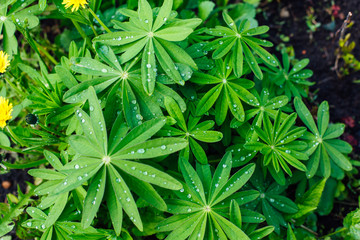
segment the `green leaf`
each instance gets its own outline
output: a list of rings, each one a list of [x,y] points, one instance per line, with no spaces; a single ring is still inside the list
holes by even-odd
[[[121,73],[98,61],[91,58],[87,58],[83,57],[85,58],[71,58],[71,70],[72,70],[79,73],[84,74],[96,76],[109,76],[120,75]]]
[[[199,199],[201,199],[204,204],[206,203],[206,199],[205,197],[203,185],[198,175],[187,160],[183,158],[180,158],[179,161],[180,169],[183,176],[192,194],[192,195],[196,195]]]
[[[131,130],[129,134],[127,134],[119,144],[114,149],[110,154],[118,152],[120,149],[133,146],[140,143],[144,142],[152,136],[157,132],[164,126],[166,122],[166,118],[165,117],[161,117],[159,118],[155,118],[147,121]]]
[[[138,16],[141,23],[144,28],[148,31],[149,31],[152,29],[153,19],[153,14],[152,9],[148,1],[144,0],[139,0],[138,7]]]
[[[90,226],[99,208],[103,198],[105,189],[106,179],[106,172],[107,172],[105,167],[104,167],[100,170],[99,170],[92,180],[89,187],[84,203],[84,209],[82,215],[81,223],[83,228],[86,228]]]
[[[57,74],[60,78],[66,87],[70,89],[71,88],[77,85],[78,83],[74,76],[73,76],[69,70],[62,66],[57,66],[56,65],[55,70]]]
[[[287,230],[287,240],[295,240],[297,239],[293,231],[292,232],[292,228],[290,224],[291,223],[288,223]]]
[[[122,31],[118,32],[115,32],[111,33],[103,34],[94,38],[93,41],[94,43],[97,42],[111,46],[118,46],[123,45],[134,42],[144,37],[148,34],[146,31],[138,31],[134,32],[130,31]]]
[[[226,95],[228,102],[228,103],[230,110],[235,118],[241,122],[243,122],[245,119],[245,113],[242,104],[234,90],[230,87],[226,85],[225,87],[226,91]]]
[[[223,135],[221,132],[215,131],[204,131],[198,130],[200,131],[193,131],[191,132],[191,136],[196,139],[203,142],[212,143],[220,141],[223,137]]]
[[[203,21],[207,19],[208,18],[210,14],[213,10],[216,4],[210,1],[201,1],[199,5],[199,12],[198,14],[199,16]]]
[[[92,145],[89,141],[85,136],[77,135],[72,135],[71,137],[70,135],[69,142],[70,146],[77,152],[84,156],[92,157],[97,158],[101,158],[105,155],[103,153],[99,152],[99,150],[97,146]]]
[[[238,77],[241,77],[243,73],[243,59],[244,61],[242,46],[240,40],[235,41],[234,50],[232,54],[232,63],[235,75]]]
[[[282,212],[291,214],[292,213],[296,213],[298,210],[298,208],[294,202],[293,202],[288,198],[284,196],[278,195],[267,194],[266,197],[269,201],[272,206],[278,210]]]
[[[317,118],[318,128],[321,135],[322,136],[324,135],[328,127],[329,121],[329,106],[327,102],[325,101],[321,103],[318,109],[318,120]]]
[[[330,124],[328,128],[326,130],[325,134],[323,136],[323,140],[331,139],[340,137],[344,132],[345,126],[345,125],[341,123],[337,123],[335,124]]]
[[[67,203],[68,197],[68,193],[63,193],[58,196],[57,197],[55,202],[54,205],[49,213],[47,218],[45,222],[45,225],[47,228],[53,225],[58,219],[64,210]]]
[[[191,150],[194,155],[196,160],[200,163],[203,164],[207,164],[208,162],[208,160],[206,154],[204,150],[199,143],[196,142],[193,138],[189,138],[189,145]]]
[[[167,19],[169,18],[173,4],[173,0],[164,0],[163,3],[162,7],[161,7],[159,12],[154,23],[153,28],[152,30],[155,32],[157,30],[165,24]]]
[[[189,66],[193,69],[197,70],[198,68],[195,62],[191,56],[184,50],[176,44],[171,42],[160,39],[157,39],[161,44],[172,59],[177,63],[181,63]]]
[[[167,27],[165,28],[155,32],[154,35],[156,37],[169,41],[182,41],[187,38],[187,36],[191,34],[194,31],[190,28],[184,27]]]
[[[108,46],[100,44],[95,44],[95,49],[100,58],[113,68],[121,72],[123,72],[123,70],[113,50]]]
[[[316,135],[319,135],[319,132],[317,128],[314,120],[310,112],[306,106],[299,97],[295,97],[294,104],[296,111],[298,115],[303,122],[310,130],[312,132]]]
[[[197,105],[196,112],[196,116],[200,116],[204,114],[212,107],[219,96],[221,92],[223,86],[224,85],[220,84],[214,87],[203,96]]]
[[[244,167],[234,174],[226,183],[217,194],[215,199],[212,204],[216,204],[220,202],[230,196],[241,188],[250,178],[254,172],[255,168],[255,164],[248,164],[248,165]],[[218,167],[227,168],[231,168],[231,163],[229,167],[223,164]]]
[[[297,205],[298,205],[299,211],[291,216],[293,218],[297,219],[303,216],[316,209],[320,201],[322,193],[324,189],[325,185],[327,179],[325,178],[315,184],[300,198],[296,201]]]
[[[94,88],[91,85],[88,90],[88,96],[90,115],[91,122],[94,130],[94,135],[96,138],[99,145],[103,152],[107,155],[107,132],[104,118],[102,110]]]
[[[181,183],[169,175],[155,168],[148,165],[136,162],[123,160],[112,160],[112,163],[127,173],[145,182],[149,182],[149,183],[157,185],[161,187],[174,190],[178,190],[182,187]]]
[[[123,176],[125,181],[128,185],[131,190],[136,193],[139,197],[143,199],[153,206],[162,211],[166,211],[167,207],[165,202],[160,195],[156,191],[152,185],[146,182],[140,180],[129,175],[125,175]]]
[[[112,223],[112,225],[115,231],[117,236],[121,234],[122,223],[123,217],[122,206],[119,200],[116,196],[115,189],[114,191],[113,185],[118,183],[111,181],[111,186],[107,187],[105,192],[106,196],[105,196],[108,209]]]
[[[146,142],[137,144],[137,145],[126,148],[124,148],[111,156],[112,158],[117,159],[144,159],[153,158],[170,154],[178,151],[186,147],[188,143],[185,139],[179,138],[159,138],[151,140]]]
[[[202,221],[204,217],[202,212],[198,212],[200,213],[193,214],[185,221],[180,224],[178,224],[178,227],[167,236],[166,240],[175,240],[186,239],[194,230],[199,223],[202,222]]]
[[[30,169],[28,172],[29,175],[47,180],[60,180],[65,178],[67,176],[63,174],[55,171],[54,170],[46,169]]]
[[[187,128],[185,120],[183,114],[178,105],[174,99],[170,97],[165,97],[165,101],[164,102],[166,109],[170,116],[174,118],[176,121],[179,127],[186,132],[187,132]]]
[[[325,145],[326,150],[330,157],[335,163],[337,165],[341,168],[346,171],[348,171],[352,170],[352,165],[350,161],[341,153],[335,148],[331,145],[326,142],[324,142],[324,147]]]
[[[110,177],[115,194],[117,199],[119,199],[122,206],[124,210],[136,227],[141,231],[143,230],[143,225],[138,211],[137,206],[131,194],[130,190],[116,169],[110,164],[109,164],[107,169]]]
[[[216,198],[216,197],[225,184],[226,184],[230,174],[231,168],[231,163],[232,157],[230,152],[227,152],[223,157],[220,162],[213,175],[213,178],[211,182],[210,189],[208,197],[208,201],[209,199],[211,203],[212,202],[217,199]]]
[[[103,165],[98,163],[100,162],[93,161],[96,159],[89,159],[89,164],[86,164],[86,161],[83,161],[84,159],[81,162],[85,164],[81,167],[80,164],[75,164],[75,162],[72,162],[64,166],[66,167],[71,165],[71,169],[76,169],[72,171],[72,174],[70,174],[59,183],[56,187],[52,189],[52,193],[54,194],[58,194],[70,191],[80,186],[86,181],[90,179],[102,166]]]
[[[211,214],[215,221],[219,224],[226,234],[230,240],[236,240],[240,239],[249,240],[251,239],[239,228],[232,223],[227,220],[215,212],[212,212]]]
[[[264,238],[270,234],[274,231],[274,227],[272,226],[267,226],[262,228],[251,232],[249,235],[250,239],[252,240],[256,240]]]
[[[242,220],[241,215],[240,208],[238,204],[235,200],[231,200],[230,209],[230,221],[236,226],[241,229],[242,224]]]
[[[307,66],[309,63],[310,62],[309,59],[303,59],[301,60],[293,66],[293,67],[289,73],[289,75],[294,74],[298,72]]]
[[[181,77],[180,73],[177,71],[177,67],[175,65],[173,61],[169,55],[166,51],[156,39],[154,39],[156,57],[161,66],[167,75],[177,83],[181,85],[184,85],[184,81]]]
[[[141,75],[142,83],[146,92],[150,95],[152,95],[154,91],[155,86],[156,70],[156,64],[155,60],[154,47],[152,39],[151,38],[145,47],[142,57],[141,68]]]

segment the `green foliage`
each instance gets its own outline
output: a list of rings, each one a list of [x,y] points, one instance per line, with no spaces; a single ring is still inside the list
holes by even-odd
[[[230,177],[231,163],[231,154],[227,153],[222,159],[212,178],[209,173],[211,172],[210,165],[197,164],[196,172],[192,167],[184,158],[180,158],[180,168],[185,181],[182,186],[187,186],[176,192],[177,199],[170,199],[166,201],[168,207],[168,211],[175,215],[160,223],[157,229],[160,231],[172,231],[166,239],[202,239],[213,239],[218,236],[224,239],[250,239],[241,229],[242,222],[255,223],[259,223],[263,221],[264,217],[258,213],[247,210],[241,212],[239,206],[243,205],[257,198],[260,195],[255,191],[237,192],[249,179],[254,172],[255,167],[254,164],[250,164],[241,169]],[[228,219],[224,218],[226,215]]]
[[[0,96],[9,98],[14,105],[11,119],[0,133],[1,159],[1,174],[14,169],[27,169],[37,186],[29,184],[25,194],[18,190],[18,197],[8,194],[7,203],[1,203],[0,237],[16,228],[17,236],[24,239],[117,239],[124,240],[148,238],[181,240],[188,239],[315,239],[313,232],[322,233],[316,215],[329,215],[337,197],[344,193],[345,183],[355,193],[358,185],[346,182],[356,178],[358,162],[350,160],[348,155],[352,150],[351,146],[338,138],[344,133],[344,125],[330,123],[328,102],[319,104],[316,124],[303,100],[311,85],[312,70],[306,69],[309,59],[297,60],[282,52],[282,64],[272,52],[272,43],[265,39],[269,26],[259,26],[255,18],[260,0],[251,0],[228,4],[227,0],[210,1],[154,0],[107,1],[95,0],[73,12],[60,1],[0,0],[0,31],[3,36],[2,48],[11,55],[11,65],[0,77]],[[332,234],[347,239],[356,238],[358,231],[358,212],[352,212],[344,219],[344,227]],[[45,26],[50,19],[56,19],[62,33],[56,36],[55,43],[36,25]],[[14,162],[9,158],[11,151],[19,154]]]
[[[259,197],[254,202],[250,204],[251,208],[263,213],[265,217],[268,224],[274,226],[275,232],[280,234],[281,226],[286,228],[287,224],[284,215],[298,212],[298,208],[296,204],[290,199],[283,195],[288,186],[286,185],[279,185],[278,183],[270,181],[269,178],[265,179],[260,170],[255,171],[254,176],[250,181],[251,185],[248,188],[255,189],[259,192]]]
[[[243,70],[244,60],[250,68],[259,79],[263,78],[262,72],[251,50],[257,54],[263,61],[270,65],[275,67],[278,65],[274,57],[263,48],[260,46],[269,47],[274,46],[271,42],[253,37],[265,33],[270,29],[266,26],[262,26],[254,28],[251,28],[250,22],[246,19],[240,22],[239,26],[237,26],[232,18],[224,11],[223,14],[223,19],[228,27],[228,28],[220,26],[207,30],[207,33],[211,35],[219,38],[206,45],[205,50],[214,50],[212,57],[215,59],[220,59],[231,51],[231,65],[234,69],[234,72],[237,77],[241,77],[244,71]]]
[[[285,171],[288,175],[292,176],[292,172],[288,165],[290,165],[302,171],[307,171],[306,166],[298,160],[307,160],[308,156],[300,151],[307,149],[307,143],[298,140],[306,130],[304,127],[293,127],[297,116],[295,113],[288,116],[285,120],[281,121],[281,113],[279,110],[275,117],[274,124],[272,124],[267,114],[264,114],[263,125],[263,129],[255,125],[255,130],[261,141],[252,142],[248,142],[245,144],[245,148],[251,150],[257,151],[261,152],[263,165],[270,173],[279,184],[284,185],[286,180],[283,172],[281,169]]]
[[[8,203],[0,203],[0,213],[2,217],[1,221],[0,222],[0,236],[3,236],[12,231],[15,226],[14,222],[11,220],[16,219],[17,219],[27,205],[32,201],[31,197],[34,193],[33,189],[34,187],[30,184],[28,185],[32,187],[32,188],[29,192],[25,194],[21,191],[19,187],[18,188],[18,197],[14,196],[15,195],[9,194],[7,195],[7,199]]]
[[[300,118],[312,133],[306,132],[302,138],[308,142],[309,147],[306,152],[310,157],[308,162],[307,175],[308,179],[312,177],[317,173],[321,176],[328,178],[330,175],[336,178],[339,176],[338,171],[349,171],[352,169],[352,165],[348,159],[343,155],[352,151],[351,145],[344,141],[336,139],[344,133],[344,124],[329,124],[329,107],[326,101],[322,103],[319,107],[317,115],[317,126],[310,112],[300,98],[295,98],[294,105],[295,103],[295,108]]]
[[[290,99],[293,97],[307,97],[307,93],[306,91],[308,86],[312,86],[314,83],[307,80],[309,78],[313,75],[312,71],[308,69],[304,69],[309,63],[309,59],[303,59],[299,61],[291,67],[290,60],[288,55],[286,51],[282,51],[282,61],[283,65],[276,59],[278,63],[279,69],[264,62],[267,67],[262,69],[266,72],[266,76],[263,81],[265,82],[264,85],[268,87],[270,90],[278,95],[284,94]]]
[[[10,55],[14,54],[18,54],[18,45],[15,34],[17,25],[31,29],[35,27],[39,24],[39,19],[35,16],[42,12],[39,8],[39,6],[32,4],[36,1],[32,0],[21,1],[7,0],[2,0],[0,3],[0,32],[3,36],[3,49]]]
[[[154,18],[153,10],[147,1],[141,0],[137,12],[131,11],[122,11],[122,14],[129,18],[129,22],[124,23],[117,21],[114,22],[115,28],[123,31],[113,33],[109,33],[96,37],[93,41],[112,46],[121,46],[118,52],[122,53],[118,60],[121,64],[126,63],[138,55],[141,56],[141,78],[145,91],[150,95],[154,93],[156,77],[159,65],[161,66],[165,74],[178,84],[183,85],[185,81],[178,70],[179,67],[175,65],[175,62],[187,65],[196,70],[197,66],[190,56],[182,49],[172,42],[181,41],[191,34],[196,27],[201,23],[200,19],[193,19],[183,20],[176,18],[176,12],[172,12],[171,9],[173,4],[173,0],[164,1],[163,5],[158,11],[156,18]]]
[[[345,230],[341,233],[342,238],[347,240],[354,239],[358,239],[360,236],[360,230],[359,226],[360,218],[360,210],[358,209],[354,211],[353,211],[347,215],[344,219],[344,222],[343,222]]]

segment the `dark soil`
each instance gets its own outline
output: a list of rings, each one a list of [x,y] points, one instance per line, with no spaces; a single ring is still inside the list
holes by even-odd
[[[360,0],[337,0],[333,1],[329,0],[280,0],[269,3],[262,3],[261,7],[262,11],[258,16],[260,25],[268,25],[270,28],[269,37],[276,47],[283,42],[282,38],[286,35],[290,39],[286,46],[293,46],[296,58],[310,58],[310,63],[307,68],[314,70],[314,74],[311,80],[317,83],[310,90],[309,96],[312,101],[311,105],[315,108],[320,103],[325,100],[329,102],[331,115],[330,116],[332,122],[342,122],[346,124],[346,131],[342,138],[353,146],[354,150],[351,156],[354,159],[359,160],[360,147],[360,127],[359,123],[360,119],[360,94],[359,96],[360,85],[353,82],[360,79],[360,72],[352,72],[351,70],[349,75],[338,76],[334,68],[336,60],[336,51],[340,34],[335,33],[340,29],[346,18],[347,14],[351,11],[353,15],[351,19],[354,23],[352,27],[346,30],[346,33],[351,33],[350,41],[354,41],[357,45],[353,52],[354,56],[360,60],[360,30]],[[349,195],[348,199],[353,199],[354,202],[345,204],[340,202],[334,203],[334,208],[330,215],[322,217],[318,215],[318,227],[326,226],[326,229],[317,229],[324,234],[332,232],[337,228],[342,226],[343,220],[347,213],[355,209],[357,205],[358,192],[354,192]],[[311,33],[309,28],[306,24],[306,17],[313,8],[316,23],[321,23],[321,26]],[[332,16],[335,21],[335,28],[328,30],[323,27],[332,22]],[[338,66],[338,71],[344,65],[340,59]],[[343,180],[345,185],[347,180]]]
[[[294,47],[296,58],[309,58],[310,60],[308,67],[315,72],[311,80],[317,83],[310,90],[310,96],[317,104],[326,99],[329,102],[331,114],[331,121],[336,122],[344,122],[347,126],[347,134],[345,137],[355,148],[356,152],[359,152],[360,127],[358,123],[360,118],[360,96],[358,93],[360,89],[360,85],[352,82],[360,79],[360,72],[351,72],[346,76],[338,77],[334,68],[336,59],[336,55],[335,51],[338,47],[339,34],[335,34],[341,27],[349,11],[353,14],[351,20],[355,22],[353,26],[345,32],[351,34],[351,41],[355,41],[358,45],[353,52],[356,58],[360,60],[360,48],[358,40],[360,37],[360,1],[356,0],[350,0],[344,1],[340,0],[334,1],[334,5],[341,8],[336,14],[332,9],[332,0],[282,0],[277,2],[263,3],[262,8],[262,13],[258,15],[259,22],[270,27],[269,38],[276,46],[282,43],[281,35],[288,36],[291,40],[285,45]],[[306,17],[311,8],[313,8],[316,22],[321,23],[321,27],[317,28],[312,34],[306,24]],[[324,28],[325,25],[331,23],[331,16],[334,16],[336,25],[332,32]],[[338,69],[342,67],[343,63],[340,59]]]
[[[32,177],[28,175],[26,170],[12,170],[8,173],[3,175],[0,175],[0,202],[4,202],[6,198],[6,194],[11,193],[17,196],[17,186],[19,185],[20,189],[24,192],[25,192],[27,184],[26,185],[25,181],[32,182]],[[8,184],[10,184],[10,187],[4,189],[4,186],[7,187]]]
[[[7,202],[6,195],[6,194],[10,193],[13,194],[17,196],[18,194],[18,186],[19,186],[22,192],[26,192],[26,188],[27,186],[26,181],[31,183],[33,182],[33,178],[29,175],[27,174],[27,170],[25,169],[13,169],[9,172],[5,174],[0,174],[0,202]],[[14,163],[16,159],[20,156],[16,153],[11,153],[7,151],[4,151],[0,149],[1,156],[0,154],[0,156],[2,160],[10,163]]]

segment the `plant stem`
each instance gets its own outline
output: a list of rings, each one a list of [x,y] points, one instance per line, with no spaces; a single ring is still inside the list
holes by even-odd
[[[13,152],[24,154],[30,153],[31,154],[43,154],[40,152],[30,152],[28,151],[33,150],[29,148],[21,150],[22,149],[16,149],[14,148],[1,145],[0,144],[0,149],[1,149]]]
[[[9,133],[15,142],[19,143],[21,147],[22,146],[27,146],[27,144],[23,142],[23,140],[18,137],[12,130],[9,126],[6,126],[6,129]]]
[[[312,234],[316,236],[318,236],[318,233],[309,228],[302,224],[301,226],[300,224],[300,227]],[[296,223],[296,221],[297,220],[291,219],[293,223]]]
[[[58,65],[58,63],[49,53],[46,49],[42,47],[39,43],[35,42],[34,42],[36,46],[54,65]]]
[[[93,31],[95,36],[99,36],[98,35],[93,25],[91,24],[90,26],[92,30]]]
[[[93,48],[91,44],[91,41],[86,34],[79,24],[79,23],[74,20],[71,20],[73,23],[75,27],[86,43],[88,45],[89,49],[93,51]]]
[[[45,130],[49,132],[57,135],[63,137],[67,137],[61,133],[58,132],[51,129],[47,127],[41,123],[39,121],[38,125]]]
[[[25,169],[38,166],[42,164],[44,164],[48,162],[46,159],[42,159],[44,160],[40,160],[24,164],[11,164],[6,162],[2,162],[2,164],[6,167],[10,169]]]
[[[344,228],[342,228],[334,232],[321,237],[318,239],[324,239],[331,236],[335,235],[344,231],[346,231],[346,230],[345,226]]]
[[[5,80],[11,87],[12,88],[20,95],[25,98],[27,97],[26,93],[22,91],[13,83],[5,77],[4,78]],[[8,75],[12,75],[8,72],[6,72],[10,74]],[[12,76],[12,77],[16,78],[13,76]]]
[[[111,33],[111,31],[100,19],[91,8],[88,8],[89,11],[93,16],[105,30],[109,33]]]

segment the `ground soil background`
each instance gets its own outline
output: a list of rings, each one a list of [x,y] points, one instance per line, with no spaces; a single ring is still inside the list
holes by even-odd
[[[360,0],[339,0],[335,1],[327,0],[275,0],[270,3],[266,2],[261,4],[262,11],[258,17],[260,24],[268,25],[270,29],[269,37],[275,46],[283,42],[281,35],[289,37],[290,41],[286,43],[287,46],[292,45],[294,49],[297,58],[309,58],[310,60],[308,67],[315,72],[311,80],[317,83],[310,89],[310,97],[316,104],[326,99],[329,103],[331,113],[330,117],[332,122],[344,122],[347,126],[346,134],[343,138],[353,145],[355,153],[359,153],[360,128],[359,129],[360,111],[360,84],[352,82],[360,79],[360,72],[350,72],[349,75],[339,78],[334,69],[336,57],[335,51],[338,47],[339,34],[335,33],[340,29],[348,13],[352,12],[353,15],[351,19],[355,24],[345,32],[351,34],[351,40],[355,42],[357,46],[353,52],[356,58],[360,59]],[[311,7],[314,9],[315,20],[322,25],[314,32],[309,34],[309,29],[306,24],[306,16]],[[332,21],[331,16],[335,16],[335,27],[333,31],[326,30],[324,26]],[[339,8],[338,12],[334,13],[332,9],[333,4]],[[339,61],[339,70],[343,63]]]
[[[360,85],[353,82],[360,79],[360,72],[350,71],[349,75],[339,77],[334,68],[336,59],[339,37],[338,31],[344,22],[348,13],[352,13],[351,20],[355,23],[351,28],[346,30],[346,33],[351,33],[351,41],[355,41],[356,47],[353,52],[354,56],[360,60],[360,0],[274,0],[271,2],[262,2],[261,7],[261,11],[258,15],[259,25],[267,25],[270,27],[269,36],[270,40],[277,46],[283,42],[284,37],[289,37],[289,41],[284,45],[289,46],[293,46],[295,53],[297,59],[308,58],[310,59],[309,69],[313,70],[314,74],[310,81],[317,83],[310,88],[310,99],[307,103],[316,118],[317,105],[325,100],[329,102],[330,110],[330,121],[335,122],[342,122],[346,124],[345,134],[341,137],[353,146],[354,151],[351,155],[352,159],[359,160],[360,148],[360,127],[359,123],[360,119]],[[318,217],[318,231],[320,230],[324,233],[330,233],[342,225],[344,217],[348,213],[356,208],[359,194],[359,188],[354,192],[350,193],[348,199],[353,200],[352,202],[335,202],[333,211],[328,216]],[[314,32],[310,33],[309,28],[306,24],[306,18],[312,9],[316,22],[322,25]],[[331,23],[334,18],[335,25],[332,31],[325,28],[327,24]],[[339,61],[338,69],[343,66],[343,61]],[[347,180],[342,181],[346,184]],[[356,179],[360,179],[359,175]]]

